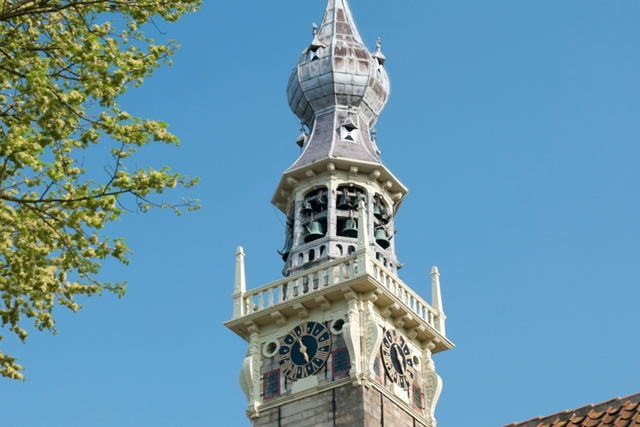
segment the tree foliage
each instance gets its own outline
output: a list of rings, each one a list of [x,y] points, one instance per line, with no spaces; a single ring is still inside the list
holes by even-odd
[[[101,261],[110,256],[127,265],[129,250],[124,239],[106,237],[104,227],[132,208],[145,213],[151,207],[198,209],[197,200],[184,199],[178,206],[153,199],[176,186],[191,187],[196,181],[167,169],[142,168],[132,163],[137,149],[153,142],[178,145],[178,139],[167,131],[166,123],[131,116],[120,108],[117,98],[131,87],[137,87],[162,63],[168,64],[177,47],[175,41],[157,43],[145,36],[143,28],[153,28],[153,18],[175,23],[183,15],[198,10],[201,0],[0,0],[0,316],[2,327],[14,333],[24,342],[27,336],[26,324],[32,324],[38,329],[56,333],[52,310],[56,303],[75,311],[81,308],[73,297],[99,295],[106,291],[123,296],[126,283],[103,282],[97,278]],[[108,145],[110,159],[105,164],[104,172],[83,169],[82,154],[91,155],[97,142]],[[23,379],[22,369],[13,357],[0,352],[0,375],[14,379]]]

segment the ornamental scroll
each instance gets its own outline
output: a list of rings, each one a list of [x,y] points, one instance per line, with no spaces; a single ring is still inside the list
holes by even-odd
[[[372,302],[368,301],[366,304],[364,332],[365,356],[365,377],[367,381],[372,382],[376,379],[376,375],[373,369],[373,364],[382,340],[382,333],[378,324],[379,316],[374,311]]]
[[[246,414],[248,418],[255,418],[259,416],[258,410],[260,403],[260,369],[262,364],[260,356],[260,344],[259,340],[260,336],[255,327],[249,329],[251,333],[249,345],[249,349],[243,362],[243,366],[240,372],[239,379],[240,386],[246,397],[248,402],[248,407]]]
[[[361,332],[359,317],[360,317],[357,303],[356,295],[351,289],[343,291],[348,302],[347,322],[344,326],[344,337],[349,353],[351,361],[350,377],[355,380],[359,380],[359,372],[361,368],[360,340]]]
[[[423,354],[424,366],[423,374],[424,396],[425,414],[430,420],[430,426],[435,427],[436,421],[434,414],[436,405],[440,396],[442,389],[442,380],[440,376],[435,373],[435,365],[431,357],[432,355],[431,351],[436,346],[431,341],[424,350]]]

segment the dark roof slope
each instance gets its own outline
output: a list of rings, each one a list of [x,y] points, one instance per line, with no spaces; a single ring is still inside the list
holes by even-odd
[[[623,398],[617,398],[597,404],[592,404],[573,410],[569,410],[544,417],[540,417],[519,423],[510,424],[504,427],[607,427],[640,427],[640,393]]]

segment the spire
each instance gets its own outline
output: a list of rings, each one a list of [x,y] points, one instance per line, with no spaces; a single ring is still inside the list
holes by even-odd
[[[289,170],[293,170],[326,157],[341,157],[368,162],[381,163],[375,146],[371,142],[369,130],[377,120],[388,99],[391,86],[384,66],[384,55],[379,51],[372,54],[368,51],[357,28],[347,0],[328,0],[322,23],[313,29],[311,42],[303,52],[290,78],[287,89],[289,104],[292,110],[311,131],[300,157]],[[344,146],[343,141],[350,142]]]

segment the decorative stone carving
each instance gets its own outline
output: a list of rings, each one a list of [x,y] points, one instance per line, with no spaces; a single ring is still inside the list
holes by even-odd
[[[365,377],[367,381],[372,382],[375,380],[376,375],[373,369],[373,364],[377,351],[381,344],[382,338],[382,332],[379,324],[379,317],[374,311],[372,302],[366,302],[364,333],[365,359]]]
[[[420,332],[423,332],[427,329],[423,326],[419,325],[417,327],[411,328],[411,329],[407,331],[407,337],[411,339],[415,339]]]
[[[401,307],[396,303],[393,304],[385,307],[380,311],[381,316],[386,319],[390,317],[394,311],[398,311]]]
[[[326,297],[322,296],[315,298],[316,304],[317,302],[322,310],[322,311],[326,312],[331,310],[331,301],[329,301]]]
[[[260,335],[256,326],[254,325],[248,328],[250,332],[249,349],[244,360],[239,380],[241,387],[247,398],[248,404],[248,408],[246,411],[247,417],[251,419],[259,417],[260,395],[260,370],[262,363],[260,356]]]
[[[432,359],[432,351],[435,347],[435,342],[429,342],[423,351],[423,386],[424,398],[425,414],[429,419],[430,423],[430,427],[436,427],[436,420],[434,415],[436,406],[442,390],[442,379],[435,373],[435,365]]]
[[[252,397],[253,383],[251,374],[252,370],[252,357],[246,357],[243,362],[243,366],[240,372],[239,377],[239,382],[240,386],[246,397],[249,406],[252,401]]]
[[[343,292],[348,301],[347,323],[344,326],[344,337],[349,353],[351,362],[350,377],[358,382],[361,375],[360,369],[361,365],[360,344],[361,331],[359,317],[359,311],[357,308],[357,301],[355,293],[351,290],[343,290]]]
[[[394,319],[393,323],[395,327],[399,329],[403,327],[405,323],[409,322],[413,320],[413,316],[409,314],[405,315]]]
[[[276,311],[272,313],[271,312],[271,317],[275,319],[276,323],[279,327],[283,327],[287,325],[287,317],[283,315],[280,311]]]
[[[298,303],[293,305],[294,311],[295,309],[300,319],[305,319],[309,317],[309,315],[308,311],[305,306],[300,303]]]

